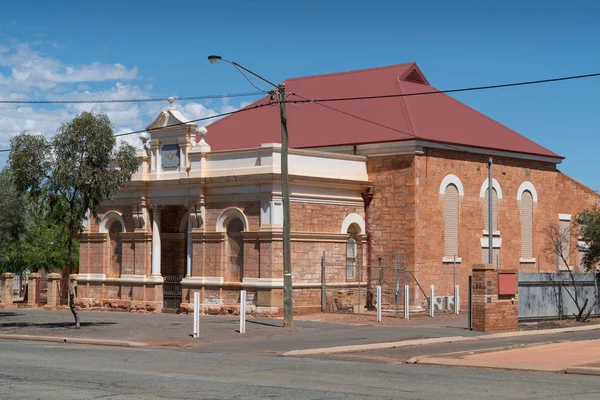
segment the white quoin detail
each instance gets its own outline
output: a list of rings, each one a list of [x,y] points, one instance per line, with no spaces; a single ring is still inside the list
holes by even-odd
[[[363,217],[358,214],[354,213],[351,213],[346,216],[342,224],[341,231],[341,233],[348,233],[348,231],[349,227],[353,224],[357,224],[360,228],[361,232],[359,233],[363,234],[366,233],[365,222],[363,218]]]
[[[498,181],[494,178],[492,178],[492,186],[495,191],[496,191],[498,199],[502,199],[502,192],[501,187]],[[483,183],[480,189],[480,197],[483,198],[485,197],[485,194],[488,189],[488,179],[486,179]]]
[[[440,185],[439,194],[445,194],[446,187],[451,184],[454,184],[457,188],[460,196],[464,196],[464,189],[461,181],[457,176],[453,174],[449,174],[443,179]]]
[[[524,181],[520,186],[517,193],[517,200],[522,200],[522,196],[525,191],[529,191],[532,194],[533,202],[537,202],[538,198],[536,190],[532,183],[528,181]]]

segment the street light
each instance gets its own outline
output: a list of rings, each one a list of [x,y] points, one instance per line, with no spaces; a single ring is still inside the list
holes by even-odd
[[[263,92],[268,93],[272,93],[262,89],[255,85],[252,81],[244,72],[248,73],[273,87],[278,99],[280,111],[281,133],[281,179],[283,210],[283,259],[284,263],[283,267],[284,277],[284,327],[293,328],[293,301],[291,267],[290,230],[290,212],[288,182],[288,139],[285,84],[276,84],[268,80],[235,62],[216,55],[209,55],[208,60],[212,65],[219,61],[224,61],[229,63],[235,67],[254,87]]]

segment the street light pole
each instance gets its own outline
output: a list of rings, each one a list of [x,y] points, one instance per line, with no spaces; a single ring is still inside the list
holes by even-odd
[[[225,61],[233,65],[253,86],[262,91],[264,91],[255,85],[246,75],[244,71],[274,87],[277,95],[280,112],[281,134],[281,183],[283,210],[283,264],[284,286],[283,290],[284,300],[284,327],[289,328],[293,328],[293,296],[291,266],[290,209],[288,183],[288,138],[286,104],[286,92],[284,83],[277,85],[235,62],[212,54],[208,59],[211,63],[215,63],[220,60]]]
[[[280,110],[281,134],[281,180],[283,211],[283,249],[284,297],[284,327],[293,328],[293,297],[291,267],[291,245],[290,210],[288,184],[288,139],[285,85],[281,84],[277,87]]]

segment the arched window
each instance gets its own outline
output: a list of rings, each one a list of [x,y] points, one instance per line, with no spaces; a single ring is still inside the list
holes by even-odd
[[[529,190],[525,190],[521,195],[520,206],[521,228],[521,258],[529,259],[533,258],[533,195]]]
[[[228,260],[227,271],[227,277],[229,281],[242,281],[243,274],[244,254],[243,236],[242,235],[244,228],[243,222],[238,217],[233,217],[228,221],[226,229],[227,235],[227,256]]]
[[[347,233],[350,235],[346,245],[346,274],[347,280],[356,280],[358,277],[357,265],[358,255],[357,237],[361,232],[360,226],[356,223],[352,223],[348,228]]]
[[[448,258],[458,256],[459,218],[459,190],[453,183],[446,186],[444,193],[444,257]]]
[[[109,239],[109,260],[108,277],[120,277],[122,268],[122,247],[121,232],[123,231],[123,227],[120,221],[114,220],[110,225],[108,233]]]
[[[484,229],[487,233],[482,240],[482,263],[489,263],[489,235],[494,235],[494,233],[498,231],[498,200],[499,196],[495,186],[492,190],[492,226],[491,233],[489,227],[489,189],[485,190],[484,203]],[[493,239],[492,263],[495,265],[499,265],[500,247],[501,239],[496,235]]]

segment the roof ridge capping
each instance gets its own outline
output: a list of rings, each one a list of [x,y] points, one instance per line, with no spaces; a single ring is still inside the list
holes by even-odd
[[[429,84],[425,78],[423,74],[415,62],[409,62],[405,63],[391,65],[376,67],[347,71],[331,73],[310,75],[301,77],[288,78],[284,81],[295,81],[307,79],[324,78],[338,76],[361,73],[391,69],[402,67],[404,67],[407,69],[398,77],[404,80],[409,75],[416,69],[421,78],[425,81],[425,84]]]

